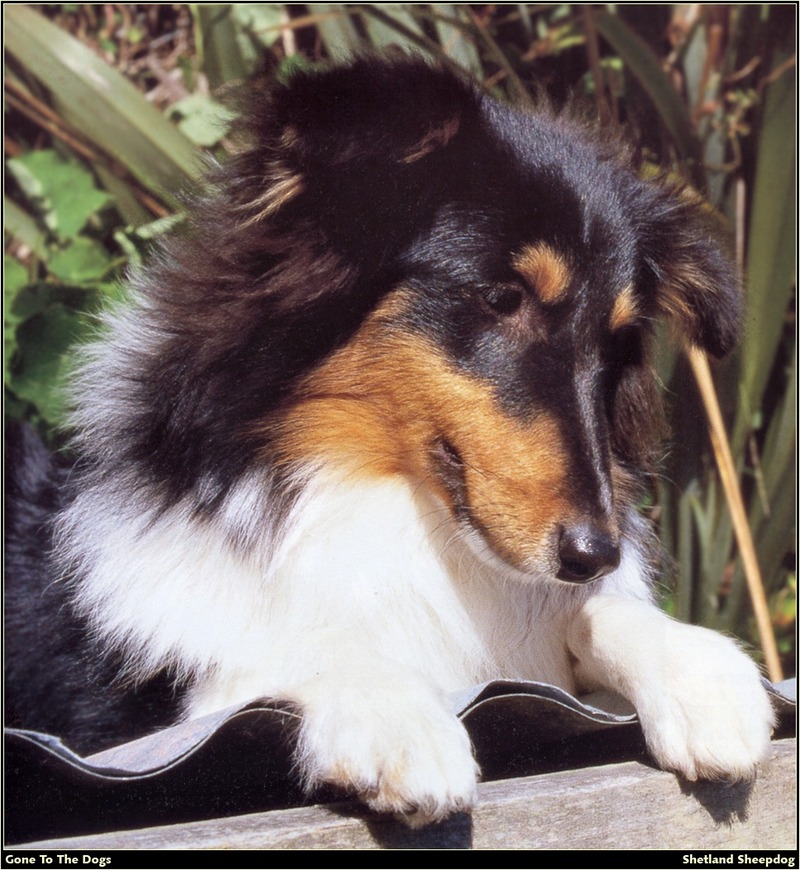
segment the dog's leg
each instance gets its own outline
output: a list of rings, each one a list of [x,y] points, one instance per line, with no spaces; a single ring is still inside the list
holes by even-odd
[[[385,667],[361,650],[361,662],[337,662],[334,677],[325,669],[291,693],[304,711],[298,749],[300,771],[309,786],[330,783],[355,793],[374,810],[398,815],[414,828],[443,819],[453,813],[469,810],[475,803],[478,770],[466,731],[450,709],[445,696],[420,674],[409,673],[407,668]]]
[[[586,688],[608,687],[630,700],[636,708],[650,752],[662,768],[673,770],[691,780],[699,778],[750,779],[767,749],[775,717],[755,664],[727,637],[703,628],[677,623],[648,603],[601,592],[587,601],[569,627],[568,644],[577,661],[577,678]]]
[[[295,755],[298,773],[308,791],[323,785],[333,785],[359,797],[375,811],[395,814],[413,828],[441,820],[454,813],[469,810],[475,803],[478,771],[467,732],[451,709],[444,692],[438,690],[432,681],[403,662],[392,662],[376,652],[353,643],[351,639],[331,635],[326,638],[315,664],[297,655],[295,684],[279,690],[268,685],[260,673],[239,673],[235,678],[218,673],[193,689],[187,715],[194,717],[252,698],[274,695],[295,702],[303,713]]]

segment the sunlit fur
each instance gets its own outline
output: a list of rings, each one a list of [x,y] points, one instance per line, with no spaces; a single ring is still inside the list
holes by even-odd
[[[736,275],[698,204],[667,183],[642,181],[623,146],[563,115],[518,113],[488,99],[461,78],[413,59],[360,61],[323,72],[302,72],[252,101],[249,148],[218,173],[192,207],[184,234],[166,242],[145,272],[131,280],[129,301],[107,316],[99,340],[80,351],[74,386],[74,464],[54,527],[54,563],[19,569],[34,598],[83,628],[54,661],[24,664],[25,643],[14,645],[19,719],[31,727],[53,727],[82,750],[133,735],[128,706],[158,679],[172,685],[183,716],[197,716],[267,694],[295,701],[304,715],[297,746],[297,766],[309,789],[327,781],[355,791],[374,808],[423,824],[473,806],[477,771],[466,733],[450,709],[446,693],[494,678],[542,680],[575,692],[603,686],[634,702],[656,761],[687,776],[750,777],[768,742],[772,717],[756,668],[734,643],[714,633],[670,621],[651,603],[651,577],[656,562],[649,526],[637,510],[660,434],[658,389],[648,361],[653,321],[664,314],[693,342],[720,355],[735,339],[741,300]],[[87,655],[107,666],[83,680],[92,697],[70,718]]]

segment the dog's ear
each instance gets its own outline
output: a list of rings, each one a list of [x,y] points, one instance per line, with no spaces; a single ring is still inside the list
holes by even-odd
[[[249,125],[256,144],[236,176],[250,178],[249,190],[238,186],[239,211],[252,224],[274,219],[278,231],[282,222],[295,233],[298,225],[318,228],[331,248],[362,269],[387,258],[415,228],[421,227],[441,197],[442,187],[459,175],[458,159],[469,160],[470,149],[464,145],[479,113],[480,97],[474,86],[451,72],[414,57],[401,56],[393,60],[356,59],[349,65],[298,71],[266,93],[265,101],[251,108]],[[446,159],[449,172],[440,169]]]
[[[477,97],[473,87],[452,73],[414,57],[401,56],[392,61],[363,58],[344,66],[295,72],[273,95],[274,117],[282,134],[282,142],[296,163],[312,171],[322,167],[336,168],[411,165],[447,146],[462,129],[465,113],[475,109]]]
[[[643,219],[647,228],[646,261],[655,278],[658,308],[673,320],[679,332],[693,343],[719,358],[731,350],[737,341],[743,315],[743,294],[740,276],[731,255],[723,243],[723,229],[717,216],[697,196],[671,190],[663,190],[659,203],[651,203],[650,214]]]

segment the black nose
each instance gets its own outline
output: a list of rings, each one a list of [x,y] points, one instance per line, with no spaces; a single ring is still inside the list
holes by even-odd
[[[576,583],[586,583],[608,574],[618,567],[620,560],[620,551],[618,543],[608,532],[591,523],[587,522],[564,527],[560,536],[558,553],[561,567],[557,575],[558,579]]]

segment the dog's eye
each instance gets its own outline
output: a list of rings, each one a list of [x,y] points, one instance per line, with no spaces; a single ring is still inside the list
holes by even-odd
[[[445,466],[449,466],[455,468],[461,468],[464,464],[461,456],[457,449],[445,438],[440,438],[434,446],[434,454],[439,461]]]
[[[482,297],[487,306],[496,314],[503,316],[509,316],[515,313],[522,305],[524,298],[524,291],[518,284],[495,284],[481,289]]]

